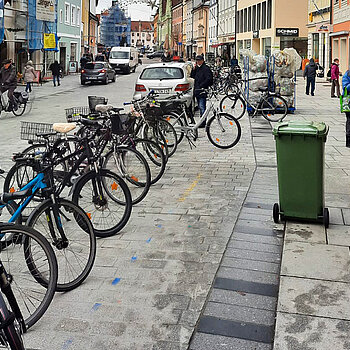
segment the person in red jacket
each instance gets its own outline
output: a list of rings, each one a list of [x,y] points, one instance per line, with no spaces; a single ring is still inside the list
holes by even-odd
[[[331,97],[333,98],[340,97],[340,93],[339,76],[339,59],[336,58],[332,64],[331,69],[331,79],[332,83],[331,92]],[[337,91],[337,96],[335,96],[335,88]]]

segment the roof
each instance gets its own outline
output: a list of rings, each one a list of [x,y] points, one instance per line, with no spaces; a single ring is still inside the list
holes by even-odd
[[[134,32],[140,32],[138,31],[144,32],[149,31],[153,31],[153,21],[131,21],[131,31]]]

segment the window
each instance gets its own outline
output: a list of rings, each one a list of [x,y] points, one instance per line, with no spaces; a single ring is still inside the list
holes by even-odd
[[[250,32],[252,30],[251,27],[251,11],[252,13],[251,9],[252,10],[250,6],[248,9],[248,31]]]
[[[75,25],[76,21],[76,7],[73,5],[71,5],[71,25]]]
[[[313,55],[312,55],[315,60],[318,60],[319,58],[319,35],[317,32],[316,34],[312,34],[312,41]]]
[[[256,5],[253,6],[252,19],[252,29],[253,31],[257,30],[256,25]]]
[[[266,29],[266,2],[263,2],[262,5],[262,22],[261,20],[262,29]]]
[[[76,25],[79,26],[80,26],[81,21],[80,16],[80,9],[81,8],[77,7],[76,14]]]
[[[63,11],[64,10],[60,9],[60,14],[59,19],[60,23],[63,23]]]
[[[272,18],[272,0],[268,0],[267,5],[267,29],[271,28]]]
[[[71,49],[70,47],[71,51],[70,56],[70,61],[76,61],[76,57],[77,45],[76,43],[71,43]]]
[[[140,77],[141,80],[159,80],[182,79],[184,78],[184,74],[182,69],[181,68],[169,67],[157,67],[153,68],[146,68],[143,72]]]
[[[243,33],[243,10],[241,10],[240,13],[240,18],[239,16],[240,24],[240,33]]]
[[[248,23],[247,18],[247,9],[248,8],[244,9],[244,32],[247,32],[247,23],[248,25],[247,21]]]
[[[260,30],[261,28],[261,4],[258,4],[257,7],[257,30]]]
[[[132,44],[134,44],[134,39],[132,39]]]
[[[132,32],[132,36],[135,36],[135,34],[136,33]]]
[[[70,5],[67,3],[65,3],[65,23],[67,24],[71,23],[69,22],[70,18]]]

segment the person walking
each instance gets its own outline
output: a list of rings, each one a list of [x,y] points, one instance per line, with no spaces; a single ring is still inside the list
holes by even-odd
[[[16,101],[14,97],[14,92],[17,86],[17,77],[15,67],[12,65],[12,61],[9,59],[5,59],[3,62],[3,66],[0,70],[0,89],[1,93],[8,91],[8,95],[9,105],[8,111],[15,110],[15,112],[18,108]]]
[[[339,59],[335,58],[333,64],[332,62],[331,71],[331,79],[332,83],[331,90],[331,98],[340,97],[340,93],[339,76]],[[337,91],[337,96],[335,96],[335,88]]]
[[[59,87],[60,85],[60,68],[61,68],[57,60],[55,62],[50,65],[49,69],[52,71],[53,81],[54,86],[56,86],[56,79]]]
[[[346,89],[349,96],[350,91],[350,65],[349,68],[345,73],[342,79],[342,83],[343,93],[345,92],[345,88]],[[350,112],[345,112],[346,116],[346,147],[350,148]]]
[[[315,87],[316,73],[317,67],[315,63],[313,58],[311,58],[308,65],[305,68],[303,74],[304,80],[307,79],[306,90],[306,95],[309,95],[310,89],[310,85],[311,87],[311,96],[314,96]]]
[[[191,76],[194,80],[194,96],[196,97],[200,112],[200,116],[202,117],[206,109],[206,105],[207,93],[202,89],[206,89],[213,84],[213,74],[210,68],[205,64],[204,59],[202,55],[196,55],[196,64],[195,68],[191,71]],[[201,128],[205,127],[206,123],[205,122],[200,125]]]
[[[172,58],[168,50],[165,50],[161,58],[161,61],[164,62],[171,62]]]
[[[32,88],[31,86],[33,82],[37,79],[33,65],[33,63],[30,59],[26,64],[25,66],[23,76],[24,74],[24,82],[26,83],[26,87],[25,90],[28,94],[28,92],[32,92]]]

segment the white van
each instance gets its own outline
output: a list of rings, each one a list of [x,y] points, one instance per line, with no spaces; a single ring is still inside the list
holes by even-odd
[[[112,47],[109,57],[109,62],[112,67],[117,71],[122,71],[128,74],[131,72],[135,72],[138,65],[138,52],[136,48],[132,47]]]

